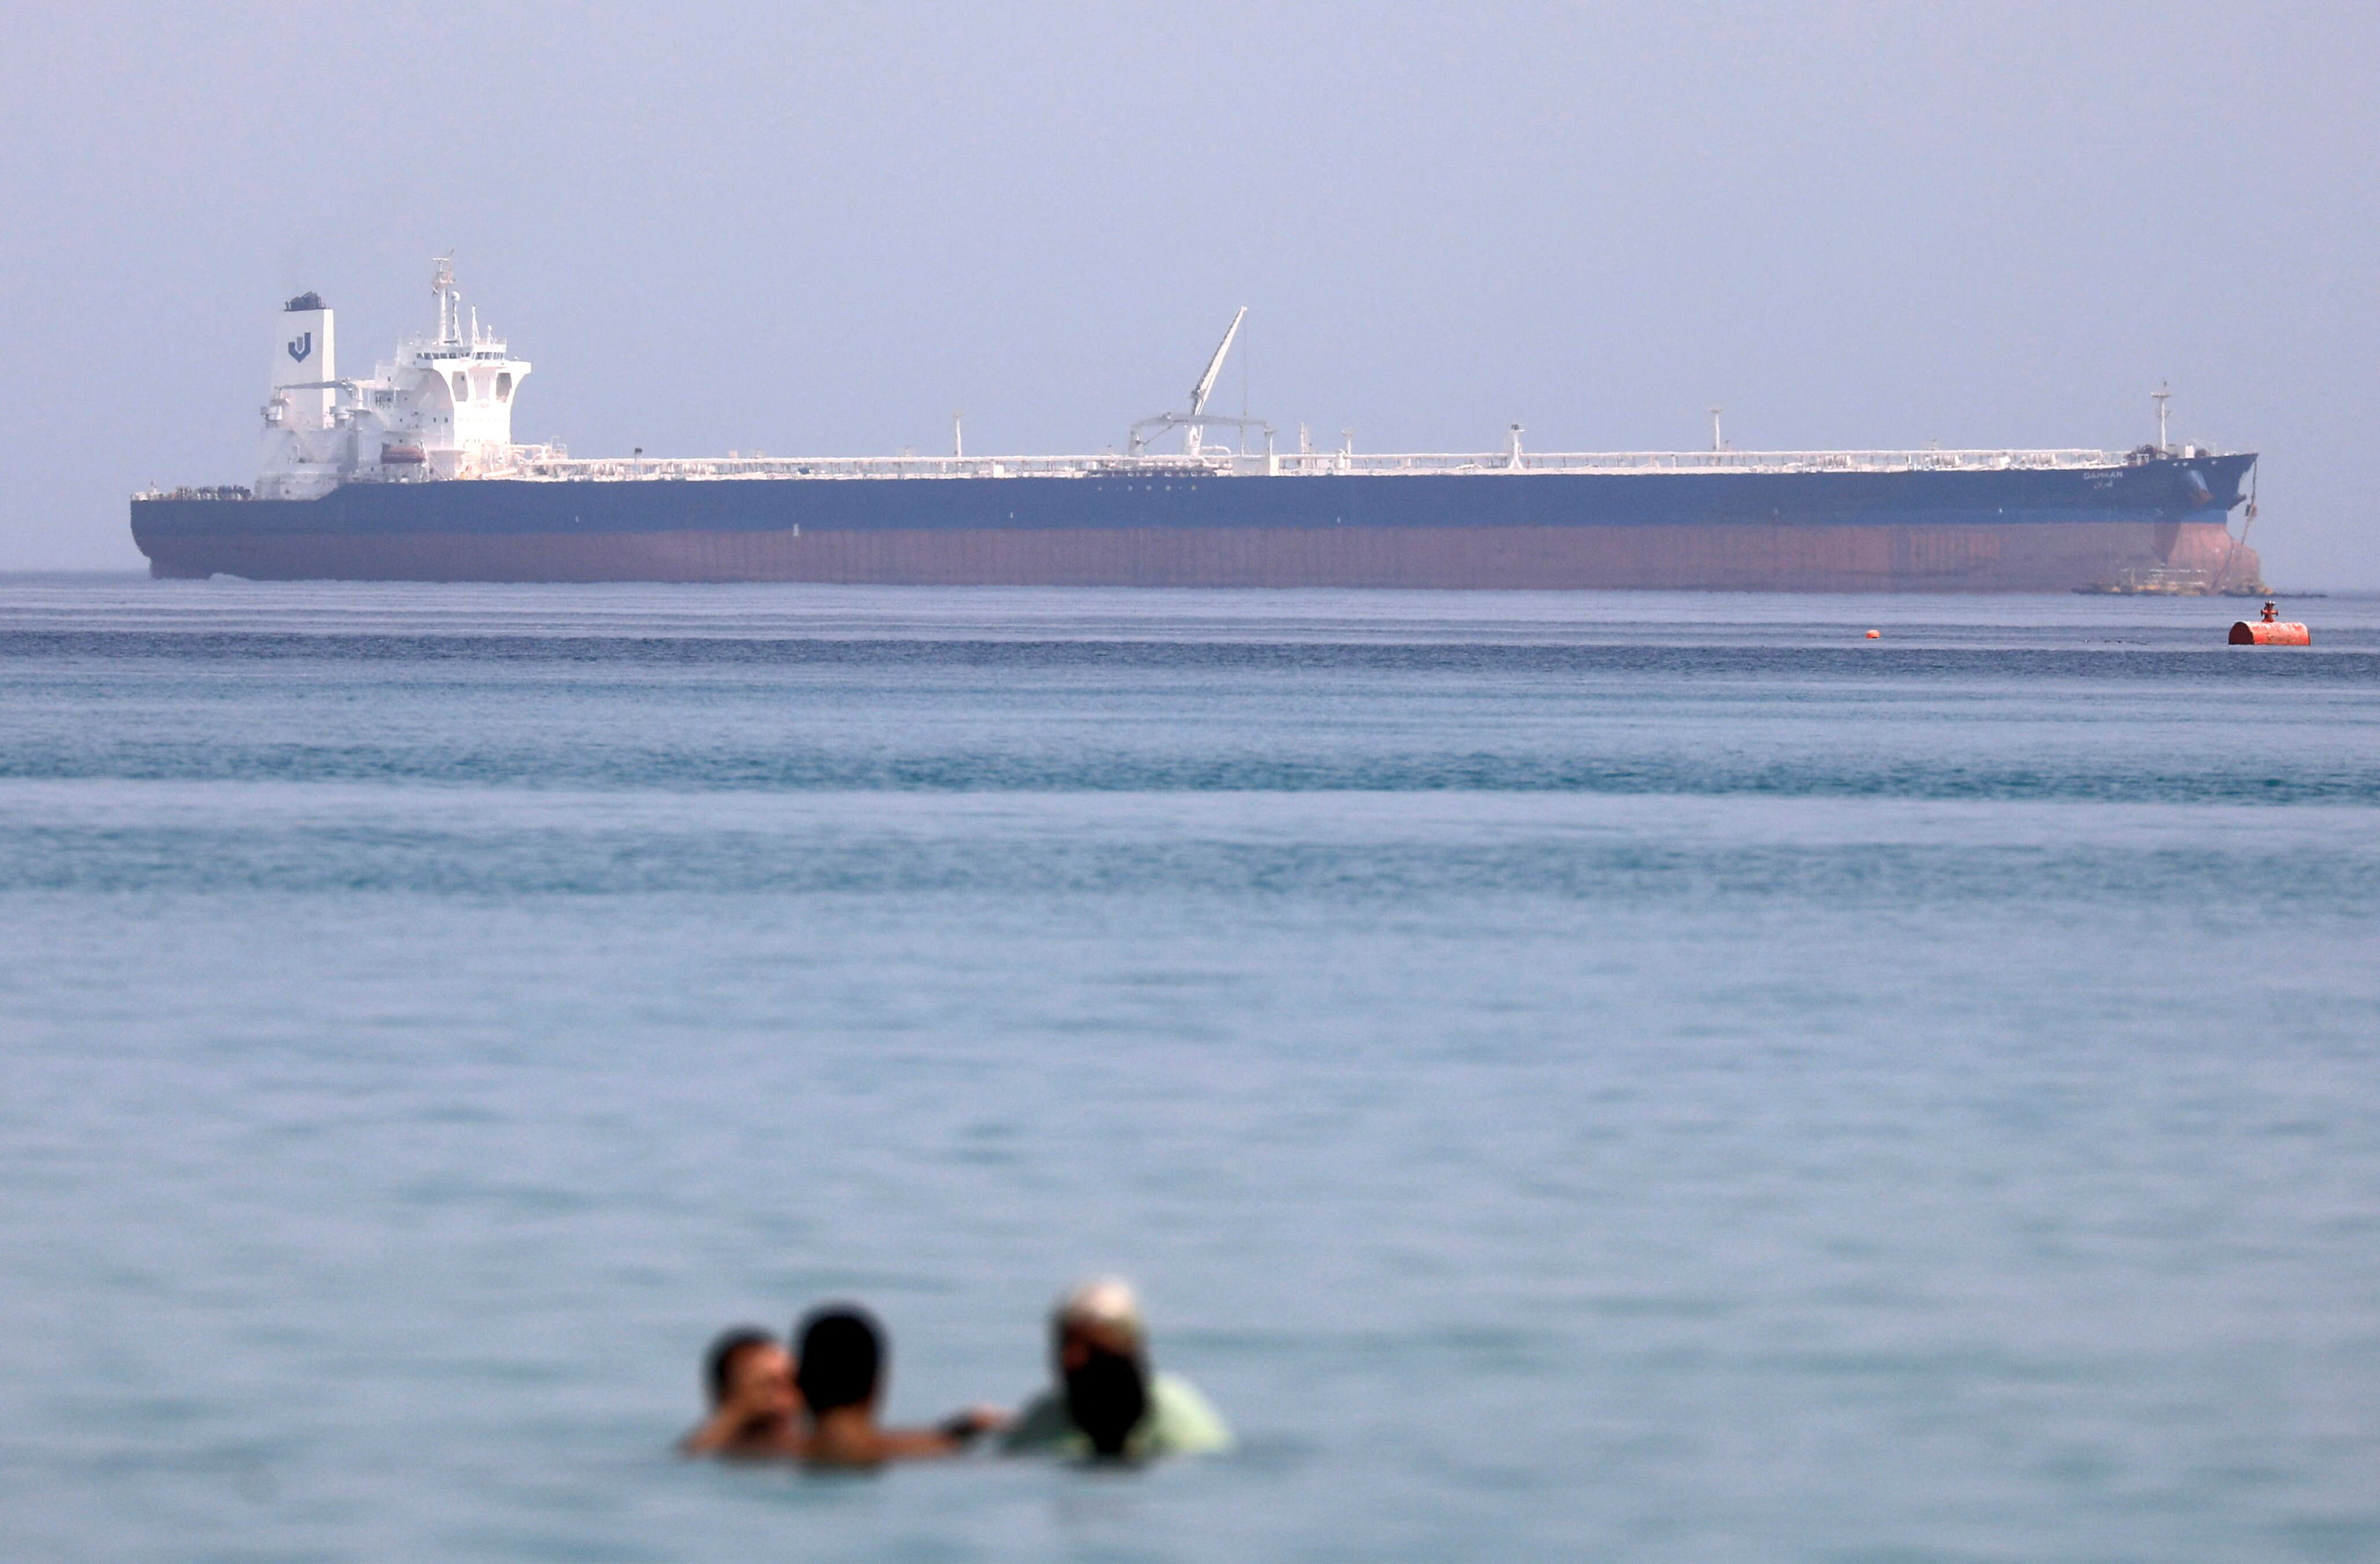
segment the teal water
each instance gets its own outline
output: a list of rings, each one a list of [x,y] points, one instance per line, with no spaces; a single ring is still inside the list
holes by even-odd
[[[2222,648],[2235,603],[1655,596],[292,587],[0,578],[0,1554],[30,1559],[2369,1559],[2380,1540],[2380,601],[2304,600],[2311,651]],[[1080,1272],[1117,1269],[1142,1284],[1161,1364],[1199,1382],[1242,1434],[1237,1454],[1123,1477],[988,1459],[851,1481],[679,1464],[664,1447],[695,1412],[694,1358],[716,1327],[856,1294],[895,1333],[892,1411],[914,1419],[1035,1388],[1048,1299]]]

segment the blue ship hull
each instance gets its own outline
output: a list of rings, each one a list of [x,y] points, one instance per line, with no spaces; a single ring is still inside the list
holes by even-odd
[[[2188,570],[2253,581],[2256,564],[2227,529],[2254,455],[2155,458],[2103,467],[1860,471],[1746,470],[1259,477],[1155,471],[1068,477],[433,481],[348,484],[310,502],[165,495],[133,501],[133,535],[159,575],[304,578],[537,580],[820,580],[1208,586],[1684,587],[1832,589],[2070,589],[2143,571]]]

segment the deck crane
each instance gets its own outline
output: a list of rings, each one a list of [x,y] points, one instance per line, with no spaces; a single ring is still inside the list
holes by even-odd
[[[1188,412],[1167,411],[1137,421],[1131,428],[1129,449],[1133,455],[1143,454],[1149,441],[1148,430],[1165,431],[1178,428],[1184,430],[1184,455],[1195,457],[1200,455],[1203,430],[1208,428],[1232,428],[1242,431],[1244,447],[1246,429],[1260,428],[1269,437],[1274,430],[1261,419],[1208,415],[1204,411],[1247,309],[1244,305],[1236,313],[1205,370],[1190,394]]]

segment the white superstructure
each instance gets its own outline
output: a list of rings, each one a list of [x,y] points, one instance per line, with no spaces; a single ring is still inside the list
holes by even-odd
[[[2096,450],[1734,451],[1720,437],[1715,407],[1711,452],[1542,453],[1524,450],[1517,422],[1500,451],[1357,455],[1351,430],[1340,449],[1316,449],[1301,426],[1296,453],[1278,452],[1269,422],[1209,414],[1209,400],[1247,310],[1239,310],[1190,394],[1186,407],[1135,423],[1124,455],[966,457],[954,429],[950,457],[768,457],[733,453],[721,458],[571,458],[561,444],[515,446],[510,436],[513,402],[531,365],[510,357],[505,340],[481,329],[455,286],[451,259],[439,259],[433,283],[439,316],[435,337],[410,337],[365,381],[336,376],[333,311],[312,292],[290,299],[279,320],[258,498],[312,500],[346,483],[496,478],[530,481],[1068,478],[1281,477],[1508,474],[1646,474],[1670,472],[1847,473],[2119,468],[2155,456],[2193,457],[2213,453],[2165,444],[2162,396],[2158,445],[2120,453]],[[1180,430],[1179,454],[1151,454],[1150,440]],[[1234,432],[1236,449],[1204,437],[1222,429]]]
[[[335,373],[333,311],[311,292],[289,300],[276,332],[273,396],[263,409],[265,430],[258,496],[270,499],[314,499],[347,481],[489,477],[510,470],[516,455],[511,433],[512,403],[531,365],[510,357],[504,340],[480,328],[475,310],[467,313],[448,259],[440,259],[433,283],[439,318],[434,338],[410,337],[366,380],[341,380]],[[547,455],[543,448],[528,448],[518,455]]]

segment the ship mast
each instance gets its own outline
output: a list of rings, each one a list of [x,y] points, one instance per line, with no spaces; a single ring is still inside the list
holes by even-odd
[[[435,259],[436,270],[433,279],[433,292],[439,300],[439,341],[443,344],[454,344],[461,341],[460,294],[455,285],[452,251]]]

